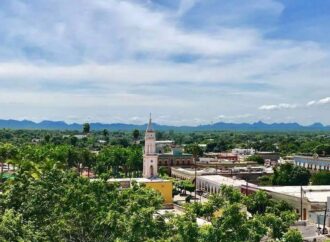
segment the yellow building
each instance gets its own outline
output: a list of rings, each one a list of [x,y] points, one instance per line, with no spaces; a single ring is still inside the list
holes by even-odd
[[[109,179],[108,181],[113,183],[115,182],[119,183],[122,188],[127,188],[131,186],[131,182],[135,181],[140,184],[144,184],[148,187],[153,189],[159,192],[162,196],[164,200],[164,207],[169,208],[173,207],[172,188],[172,182],[168,180],[164,180],[158,177],[158,155],[156,151],[156,134],[152,127],[151,114],[149,120],[149,121],[145,135],[145,145],[143,159],[143,178],[129,178]]]
[[[117,179],[109,179],[108,181],[111,183],[118,182],[122,188],[126,188],[130,187],[132,182],[134,181],[140,184],[145,184],[147,188],[148,187],[153,189],[159,192],[162,196],[164,200],[164,207],[169,208],[173,206],[173,201],[172,192],[173,186],[171,181],[158,178],[153,179],[143,178],[119,178]]]
[[[168,180],[148,180],[150,181],[143,182],[141,182],[146,184],[146,187],[149,187],[157,191],[161,194],[164,199],[164,205],[171,205],[173,204],[172,189],[173,189],[172,182]]]

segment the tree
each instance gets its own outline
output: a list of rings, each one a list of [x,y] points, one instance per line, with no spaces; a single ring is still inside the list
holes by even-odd
[[[194,159],[196,159],[201,156],[203,155],[203,149],[197,144],[190,144],[192,145],[188,145],[184,148],[185,152],[189,153],[193,155]]]
[[[105,128],[102,132],[102,133],[105,138],[109,136],[109,131],[106,129]]]
[[[329,156],[330,154],[330,145],[328,144],[321,144],[317,146],[316,146],[314,150],[315,153],[321,156]]]
[[[82,151],[81,149],[82,163],[83,167],[87,167],[87,175],[89,178],[90,174],[90,170],[95,160],[95,157],[93,153],[92,153],[87,149],[83,149]]]
[[[13,184],[6,184],[4,193],[0,194],[0,241],[83,241],[87,242],[98,241],[104,242],[109,241],[127,241],[131,242],[156,241],[163,237],[164,221],[161,217],[155,218],[155,212],[161,207],[163,200],[159,194],[148,188],[133,183],[131,188],[121,190],[118,186],[101,181],[91,181],[86,178],[80,177],[77,173],[68,171],[67,172],[56,169],[52,169],[43,173],[39,180],[26,173],[19,173]]]
[[[132,176],[132,172],[134,171],[137,172],[142,170],[143,164],[143,158],[142,149],[139,147],[138,146],[136,147],[132,146],[134,147],[128,148],[128,157],[126,163],[127,168],[128,166],[128,172],[130,177]]]
[[[196,164],[198,157],[203,155],[203,151],[201,147],[197,144],[192,144],[185,147],[185,151],[192,154],[193,156],[194,163],[195,169],[195,180],[194,178],[195,190],[196,188],[196,184],[197,170],[197,166]],[[195,192],[195,199],[196,201],[196,193],[196,189]]]
[[[140,131],[137,129],[136,128],[133,132],[133,135],[134,141],[137,141],[140,135]]]
[[[287,163],[281,165],[274,170],[274,172],[272,180],[272,184],[275,185],[289,186],[292,185],[306,185],[310,182],[309,181],[311,175],[308,169],[299,166],[295,166],[292,164]]]
[[[250,156],[245,160],[250,161],[254,161],[258,163],[259,164],[264,164],[264,159],[259,155],[252,155]]]
[[[50,142],[51,136],[48,134],[46,134],[44,138],[45,142],[48,143]]]
[[[171,241],[186,242],[197,242],[198,240],[198,233],[199,231],[198,226],[196,222],[196,216],[193,214],[188,212],[182,216],[177,216],[173,218],[172,218],[171,222],[173,227],[175,228],[173,232],[174,236],[173,236]]]
[[[257,214],[255,213],[261,214],[265,213],[266,209],[270,204],[270,202],[268,194],[264,191],[259,190],[249,196],[246,196],[244,199],[244,203],[247,207],[248,211],[252,213],[253,214]]]
[[[284,235],[282,240],[280,241],[285,242],[302,242],[303,240],[303,238],[300,232],[296,229],[289,229]]]
[[[240,204],[235,203],[233,204],[228,204],[228,205],[223,212],[223,215],[219,218],[214,220],[212,224],[215,228],[214,232],[216,235],[217,239],[216,241],[232,242],[235,241],[246,241],[247,236],[248,238],[249,230],[246,225],[247,221],[246,213],[243,212]]]
[[[83,126],[83,133],[87,134],[90,133],[90,124],[88,123],[84,123]]]
[[[330,185],[330,172],[325,171],[322,171],[318,172],[312,175],[311,178],[312,185]]]
[[[1,178],[2,180],[2,176],[4,171],[3,165],[4,167],[4,163],[12,163],[9,161],[15,159],[15,155],[16,156],[18,152],[15,146],[9,143],[3,143],[5,144],[0,144],[0,153],[1,171]]]
[[[241,202],[242,196],[242,195],[239,190],[231,186],[222,185],[220,191],[221,196],[222,196],[230,203],[237,203]]]
[[[0,217],[0,240],[1,242],[12,241],[25,241],[30,242],[37,241],[41,241],[42,237],[41,234],[34,230],[30,223],[24,223],[24,221],[21,214],[17,213],[12,209],[7,209]]]
[[[266,175],[262,175],[264,176],[260,176],[258,179],[258,184],[261,186],[271,186],[272,184],[272,176]]]
[[[74,146],[76,146],[78,142],[78,138],[75,136],[71,136],[70,139],[70,144]]]
[[[189,180],[182,180],[178,182],[177,185],[177,186],[181,191],[181,193],[183,189],[184,193],[185,195],[187,190],[188,191],[190,192],[190,193],[194,191],[195,191],[195,185]]]

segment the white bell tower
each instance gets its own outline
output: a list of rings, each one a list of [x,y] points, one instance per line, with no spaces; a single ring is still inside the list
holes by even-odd
[[[152,123],[151,114],[150,115],[149,121],[145,134],[145,143],[143,159],[143,177],[148,178],[158,177],[158,155],[156,152],[156,139],[155,132],[152,127]]]

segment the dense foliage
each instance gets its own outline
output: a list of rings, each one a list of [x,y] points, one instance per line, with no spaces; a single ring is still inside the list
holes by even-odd
[[[273,151],[280,152],[282,156],[296,154],[312,154],[317,153],[320,155],[329,155],[330,140],[330,136],[328,132],[263,132],[228,132],[230,131],[180,133],[172,131],[163,131],[155,133],[158,140],[174,140],[176,144],[206,144],[206,152],[214,151],[215,152],[227,151],[233,148],[253,148],[260,151]],[[79,139],[73,136],[81,133],[78,131],[60,131],[38,130],[10,130],[4,129],[0,130],[0,142],[4,143],[9,142],[17,145],[31,143],[33,139],[40,141],[40,143],[63,144],[68,144],[80,147],[85,147],[96,150],[100,149],[105,145],[118,145],[126,147],[142,138],[139,129],[132,132],[122,132],[120,131],[110,132],[106,130],[100,131],[89,130],[86,126],[84,132],[90,131],[85,138]]]
[[[265,236],[276,239],[287,237],[299,238],[299,234],[286,233],[289,227],[297,218],[296,214],[285,202],[277,202],[269,198],[265,193],[260,191],[250,196],[244,196],[237,190],[231,187],[222,187],[220,195],[212,195],[206,204],[192,203],[187,206],[187,212],[182,215],[167,214],[161,215],[156,212],[161,208],[162,199],[159,194],[143,186],[135,184],[130,188],[121,190],[116,184],[109,184],[102,180],[90,180],[80,176],[77,172],[55,168],[43,170],[41,177],[34,177],[30,169],[19,169],[15,181],[8,181],[4,184],[3,193],[0,198],[0,241],[110,241],[148,241],[187,242],[226,241],[224,242],[258,241]],[[210,223],[200,226],[196,221],[197,216],[203,218]],[[247,212],[251,213],[250,217]]]
[[[44,172],[40,178],[35,178],[28,172],[20,171],[14,182],[6,182],[0,201],[0,241],[127,241],[145,241],[150,238],[158,239],[158,231],[163,221],[153,218],[155,211],[161,207],[162,197],[151,190],[135,185],[131,188],[123,190],[102,180],[91,181],[80,176],[75,172],[51,169]]]
[[[202,227],[200,233],[201,241],[259,241],[266,236],[275,239],[281,239],[288,231],[291,224],[297,219],[297,215],[288,204],[283,201],[279,202],[269,198],[265,192],[259,191],[249,196],[244,196],[237,190],[231,187],[222,186],[221,193],[210,196],[209,201],[203,204],[199,203],[193,203],[188,206],[188,214],[196,215],[210,221],[210,224]],[[195,237],[190,236],[191,241],[200,241]],[[302,241],[299,236],[294,236],[298,238],[298,241]]]
[[[252,155],[250,156],[245,160],[250,161],[254,161],[258,163],[259,164],[264,164],[264,159],[259,155]]]
[[[309,184],[309,180],[311,176],[309,170],[303,167],[297,166],[287,163],[288,164],[283,164],[275,169],[274,172],[272,179],[272,184],[275,185],[288,185],[286,186],[295,185],[307,185]]]
[[[222,187],[220,195],[212,195],[207,202],[203,204],[192,202],[187,207],[187,213],[180,215],[166,214],[161,216],[158,212],[162,205],[162,199],[158,193],[136,184],[131,188],[123,190],[104,181],[111,177],[134,177],[141,176],[142,160],[142,144],[140,131],[126,132],[110,132],[106,130],[94,133],[86,123],[82,135],[78,132],[67,131],[63,132],[58,131],[0,130],[0,162],[10,164],[15,172],[4,177],[3,165],[1,169],[2,193],[0,199],[0,241],[125,241],[161,241],[165,242],[216,241],[259,241],[264,237],[286,241],[301,241],[301,235],[293,230],[289,230],[289,226],[298,217],[286,203],[273,201],[264,192],[258,192],[247,197],[231,187]],[[196,157],[203,155],[203,150],[197,144],[206,143],[206,151],[226,151],[232,148],[254,148],[258,150],[278,151],[282,154],[309,153],[327,154],[327,145],[330,141],[329,136],[323,133],[318,134],[300,133],[253,133],[215,132],[177,133],[171,132],[157,132],[157,139],[174,139],[177,144],[186,144],[186,150]],[[273,176],[264,181],[279,185],[303,185],[308,183],[310,175],[306,169],[286,164],[278,167]],[[195,191],[195,187],[190,181],[175,182],[176,188],[182,193]],[[311,176],[311,181],[316,184],[328,183],[328,173]],[[201,226],[197,224],[196,218],[203,218],[207,223]],[[99,178],[92,181],[85,176],[91,176]],[[257,157],[251,157],[255,160],[261,160]]]
[[[330,185],[330,172],[326,171],[321,171],[317,173],[316,173],[311,176],[311,183],[314,185]]]

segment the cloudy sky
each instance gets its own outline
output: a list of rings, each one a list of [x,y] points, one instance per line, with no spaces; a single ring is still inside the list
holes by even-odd
[[[303,124],[318,122],[330,125],[330,33],[329,29],[330,15],[330,1],[324,0],[124,0],[0,0],[0,118],[6,119],[55,120],[64,120],[68,122],[80,122],[93,121],[106,122],[145,123],[150,111],[157,123],[178,125],[185,124],[193,125],[216,122],[252,122],[261,120],[268,123],[296,121]]]

